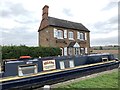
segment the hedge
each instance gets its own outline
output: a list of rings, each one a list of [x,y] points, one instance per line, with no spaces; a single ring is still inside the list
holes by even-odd
[[[19,57],[24,55],[28,55],[34,58],[38,58],[40,55],[42,57],[55,56],[61,55],[61,51],[60,48],[48,47],[30,47],[22,45],[20,46],[2,46],[2,59],[14,59],[19,58]]]

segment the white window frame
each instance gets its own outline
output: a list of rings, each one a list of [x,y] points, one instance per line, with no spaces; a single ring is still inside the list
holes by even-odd
[[[63,39],[63,31],[61,30],[57,30],[57,38],[59,39]]]
[[[79,51],[81,50],[77,47],[75,49],[75,55],[79,55],[81,53]]]
[[[72,31],[71,30],[68,34],[69,41],[70,40],[74,40],[74,35]]]
[[[80,51],[81,54],[85,54],[81,52],[82,51],[84,50],[85,53],[85,49],[86,48],[80,48]]]
[[[87,40],[87,33],[85,33],[85,40]]]
[[[63,55],[63,48],[59,48],[62,50],[62,57]]]
[[[72,49],[74,48],[69,48],[69,55],[72,55]]]
[[[54,37],[57,38],[57,30],[58,29],[54,28]]]
[[[86,46],[85,51],[86,55],[88,52],[88,48]]]
[[[77,32],[77,39],[84,41],[85,40],[85,36],[84,33],[80,32]]]
[[[64,38],[67,38],[67,30],[64,30]]]
[[[107,57],[103,57],[102,60],[104,62],[108,61],[108,58]]]
[[[84,33],[79,33],[80,35],[80,40],[84,40]]]
[[[68,52],[67,54],[67,47],[64,47],[64,56],[67,56]]]

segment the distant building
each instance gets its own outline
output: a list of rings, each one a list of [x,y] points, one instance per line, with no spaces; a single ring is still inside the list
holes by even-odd
[[[48,12],[49,6],[45,5],[43,8],[42,19],[40,26],[38,30],[39,34],[39,46],[50,47],[60,47],[62,51],[62,55],[75,55],[86,54],[90,52],[90,38],[89,34],[90,32],[85,26],[80,23],[73,22],[69,21],[56,18],[52,17],[50,17],[48,16]]]

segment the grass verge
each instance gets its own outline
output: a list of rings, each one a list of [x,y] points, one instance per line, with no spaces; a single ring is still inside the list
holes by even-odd
[[[65,85],[61,85],[57,88],[55,89],[59,90],[57,89],[62,90],[60,89],[65,90],[70,90],[68,89],[74,90],[80,88],[78,89],[82,88],[80,89],[85,88],[90,88],[88,89],[93,88],[107,88],[105,89],[110,88],[114,88],[112,89],[118,88],[118,71],[114,71],[114,72],[107,74],[102,75],[92,78],[84,80],[78,81],[80,82],[75,82],[74,84],[74,82],[71,84]]]

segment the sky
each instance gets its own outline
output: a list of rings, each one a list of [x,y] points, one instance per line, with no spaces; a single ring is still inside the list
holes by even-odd
[[[44,5],[48,5],[49,7],[49,16],[71,21],[81,23],[85,26],[90,30],[90,45],[93,46],[113,45],[117,45],[118,43],[118,4],[119,0],[0,0],[0,45],[19,45],[34,46],[38,46],[38,28],[39,28],[42,17],[42,9]]]

